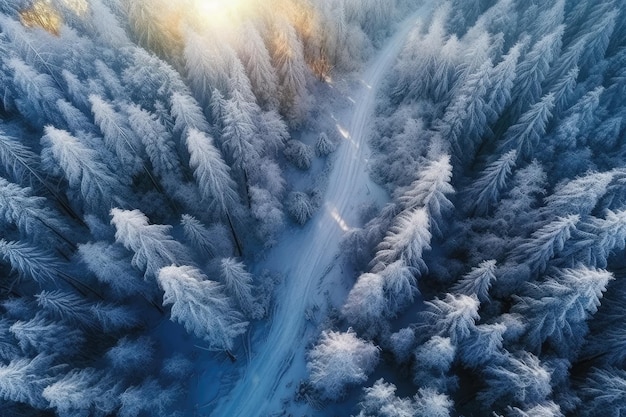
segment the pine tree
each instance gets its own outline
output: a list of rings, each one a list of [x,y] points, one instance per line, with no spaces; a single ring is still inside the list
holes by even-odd
[[[577,143],[586,143],[586,136],[591,133],[590,127],[598,125],[598,117],[596,113],[600,103],[600,97],[605,88],[601,86],[589,92],[584,96],[573,106],[568,111],[569,115],[560,122],[553,135],[553,140],[554,146],[560,148],[575,148]]]
[[[481,303],[489,300],[489,290],[493,282],[496,278],[495,272],[496,268],[496,260],[488,260],[482,262],[476,267],[462,277],[452,288],[452,292],[458,294],[463,294],[469,296],[475,295]]]
[[[489,122],[493,122],[497,117],[501,115],[504,110],[511,102],[511,95],[516,78],[516,68],[524,45],[519,42],[510,49],[507,55],[503,57],[502,61],[495,66],[491,71],[491,88],[488,95],[487,101],[487,105],[491,110]]]
[[[185,264],[188,259],[186,247],[172,238],[169,233],[171,226],[149,224],[148,219],[141,211],[137,210],[128,211],[115,208],[110,211],[112,218],[111,223],[116,227],[115,239],[129,250],[133,251],[132,265],[145,273],[144,278],[156,277],[160,269],[166,266]]]
[[[555,100],[555,107],[553,113],[558,116],[564,109],[568,107],[573,96],[574,91],[579,73],[577,65],[565,74],[553,84],[550,93],[554,94]]]
[[[581,416],[587,417],[598,416],[599,412],[613,417],[617,417],[626,412],[626,370],[609,367],[604,369],[593,369],[580,388],[581,402],[578,410]]]
[[[131,257],[121,244],[112,244],[103,241],[81,244],[78,248],[78,254],[81,260],[89,271],[94,274],[98,281],[108,286],[116,297],[124,297],[136,295],[147,292],[148,285],[142,280],[140,275],[131,265]]]
[[[571,214],[578,214],[582,216],[590,214],[596,206],[601,197],[607,192],[607,188],[613,179],[615,174],[614,172],[589,172],[582,176],[578,177],[557,185],[553,193],[545,198],[545,206],[541,210],[544,214],[553,217],[557,212],[560,216]]]
[[[84,298],[76,294],[57,290],[51,291],[43,291],[35,296],[38,305],[51,319],[63,321],[70,324],[85,327],[91,327],[95,325],[93,316],[90,310],[92,304]]]
[[[399,201],[404,211],[408,211],[423,207],[426,209],[430,219],[431,228],[434,234],[442,235],[443,224],[443,215],[452,210],[453,206],[448,197],[455,192],[451,184],[452,176],[452,167],[449,155],[443,155],[439,159],[431,161],[418,171],[417,178],[400,197]]]
[[[422,257],[424,250],[430,250],[430,246],[431,234],[429,230],[429,217],[425,209],[420,208],[414,210],[405,212],[399,215],[394,225],[387,234],[382,242],[378,245],[376,255],[372,262],[374,271],[380,270],[397,260],[401,259],[409,266],[424,270],[426,267]]]
[[[248,323],[244,321],[240,313],[233,308],[231,300],[225,295],[222,285],[216,282],[207,280],[205,276],[196,268],[189,266],[168,266],[161,269],[158,276],[158,281],[164,292],[163,305],[171,305],[171,319],[184,325],[187,331],[202,339],[208,343],[210,349],[231,351],[233,347],[235,338],[245,332]]]
[[[379,355],[378,348],[370,342],[359,339],[351,329],[344,333],[329,331],[323,331],[319,341],[309,352],[307,367],[309,371],[311,384],[319,391],[322,398],[334,400],[344,395],[348,385],[361,383],[367,381],[367,376],[377,364]]]
[[[113,206],[125,206],[131,198],[128,185],[120,181],[119,176],[115,175],[99,158],[95,151],[87,147],[80,141],[65,131],[57,129],[51,126],[47,126],[41,141],[43,146],[48,149],[54,159],[62,169],[70,187],[80,192],[85,210],[98,213],[105,213]]]
[[[278,89],[278,78],[275,69],[272,67],[270,55],[257,28],[247,22],[242,29],[239,42],[240,47],[238,53],[251,84],[252,90],[262,107],[266,109],[277,109],[279,104],[275,93]]]
[[[450,338],[436,335],[431,337],[424,343],[418,346],[414,352],[414,358],[416,363],[413,381],[417,386],[430,388],[432,389],[447,390],[457,385],[457,381],[456,377],[450,376],[450,371],[456,356],[457,347],[451,342]]]
[[[492,88],[492,62],[488,59],[477,70],[466,77],[458,91],[455,99],[447,109],[442,119],[443,126],[439,126],[439,131],[442,136],[450,140],[453,149],[457,158],[464,162],[471,160],[481,142],[481,138],[488,129],[488,122],[496,118],[488,104],[488,91]],[[450,128],[446,128],[451,118]],[[450,113],[458,114],[455,116],[449,116]]]
[[[49,402],[49,406],[54,409],[59,417],[69,417],[93,415],[112,413],[118,406],[119,384],[116,384],[112,377],[92,368],[85,368],[72,370],[60,379],[49,385],[43,391],[43,397]]]
[[[392,316],[408,305],[413,302],[415,297],[419,292],[417,288],[415,276],[417,272],[414,268],[408,267],[401,259],[388,265],[380,273],[383,280],[383,285],[387,302],[387,306],[385,310]]]
[[[171,407],[178,401],[182,390],[178,385],[164,386],[154,378],[146,378],[141,384],[132,386],[126,389],[119,397],[121,405],[119,412],[119,417],[138,417],[142,415],[148,415],[156,417],[167,417],[172,415]]]
[[[6,364],[0,365],[0,396],[6,401],[10,401],[28,404],[33,408],[42,410],[47,408],[47,402],[42,395],[44,388],[48,385],[54,382],[54,376],[50,374],[55,372],[55,368],[52,364],[53,356],[44,354],[40,354],[31,359],[25,358],[17,358]]]
[[[235,190],[236,186],[230,175],[230,170],[213,144],[213,139],[209,136],[193,128],[191,128],[187,137],[187,146],[190,156],[190,166],[194,171],[194,176],[199,187],[204,202],[209,205],[209,209],[216,210],[222,215],[228,214],[238,203],[238,197]]]
[[[226,101],[224,107],[224,116],[222,120],[223,126],[221,139],[222,147],[234,162],[234,167],[243,175],[247,175],[247,170],[255,165],[260,156],[253,144],[257,133],[254,121],[253,116],[246,104],[245,100],[238,91],[234,91],[232,99]]]
[[[16,226],[24,237],[36,240],[41,240],[53,243],[60,238],[65,239],[64,236],[68,228],[60,214],[58,213],[49,206],[45,198],[33,195],[32,189],[28,188],[23,188],[0,177],[0,221],[6,224],[12,224]]]
[[[25,354],[34,353],[56,354],[61,356],[72,355],[78,352],[85,341],[84,333],[78,329],[57,322],[53,322],[46,319],[41,314],[28,321],[17,321],[8,329],[19,342],[19,346]],[[58,336],[63,334],[63,338]]]
[[[315,210],[309,196],[305,193],[297,191],[294,191],[288,194],[286,205],[287,203],[287,210],[289,214],[297,223],[301,225],[305,224],[307,220],[313,216]]]
[[[12,269],[16,271],[21,278],[31,279],[37,282],[41,287],[51,283],[58,284],[58,280],[64,280],[72,283],[76,283],[76,281],[63,272],[67,267],[54,255],[50,252],[32,245],[28,243],[12,241],[7,241],[4,239],[0,239],[0,257],[11,265]]]
[[[113,105],[104,100],[100,97],[92,94],[89,98],[94,119],[103,135],[105,143],[108,149],[115,154],[122,165],[124,172],[131,176],[138,174],[143,169],[144,169],[140,151],[142,148],[141,139],[134,134],[124,117],[114,109]]]
[[[181,224],[183,228],[184,235],[187,242],[201,254],[204,259],[206,257],[211,258],[215,256],[217,252],[216,243],[209,229],[204,226],[201,222],[192,216],[184,213],[181,218]]]
[[[420,313],[422,321],[420,326],[424,328],[427,334],[448,337],[455,346],[469,336],[471,331],[475,326],[475,321],[479,319],[478,309],[480,304],[475,295],[470,296],[446,294],[444,300],[436,298],[431,301],[426,301],[426,310]]]
[[[63,119],[59,115],[54,106],[57,100],[61,98],[61,94],[54,80],[50,75],[37,72],[37,70],[18,58],[11,58],[5,63],[13,72],[13,85],[16,97],[15,102],[16,106],[23,116],[26,121],[37,128],[41,128],[47,123],[51,121],[59,125],[63,123]]]
[[[527,352],[521,352],[515,355],[506,354],[501,361],[497,361],[491,364],[486,368],[485,373],[487,388],[478,394],[478,398],[483,404],[486,409],[493,409],[494,404],[499,405],[534,405],[546,400],[552,391],[551,382],[551,372],[541,363],[537,357]]]
[[[543,273],[546,269],[550,260],[560,253],[564,248],[566,243],[571,237],[580,219],[579,215],[570,215],[565,217],[560,217],[533,232],[531,236],[523,241],[513,249],[510,255],[510,259],[516,263],[523,263],[528,266],[533,273]]]
[[[504,136],[504,142],[500,145],[504,150],[515,149],[519,157],[527,158],[532,156],[535,147],[545,133],[548,121],[550,120],[555,103],[554,94],[549,93],[536,103],[531,106],[519,119],[517,123],[510,126],[507,130]]]
[[[515,116],[526,112],[529,107],[534,105],[539,101],[542,94],[542,90],[541,85],[547,75],[551,64],[560,52],[564,26],[559,26],[556,30],[546,35],[533,45],[532,49],[527,53],[517,67],[516,81],[512,91],[513,103],[512,111]]]
[[[194,129],[200,132],[210,132],[210,127],[199,104],[191,95],[183,94],[179,92],[175,92],[171,97],[170,103],[171,105],[171,114],[175,121],[173,129],[173,133],[183,140],[189,136],[191,130]]]
[[[155,346],[154,341],[147,336],[142,336],[136,339],[126,336],[118,340],[117,344],[108,350],[105,355],[106,359],[117,373],[124,375],[131,375],[135,377],[149,372],[150,367],[154,365],[155,353]]]
[[[254,288],[252,274],[245,270],[245,265],[233,258],[223,258],[220,263],[220,273],[221,280],[225,287],[228,294],[235,299],[242,310],[252,319],[260,319],[264,312],[256,300],[252,293]]]
[[[490,208],[497,204],[499,200],[501,191],[506,187],[507,178],[515,166],[517,158],[517,150],[511,150],[487,166],[476,181],[472,183],[467,192],[469,197],[467,201],[470,201],[469,210],[475,214],[480,216],[485,215],[489,212]]]
[[[360,275],[355,284],[350,291],[342,309],[342,314],[349,323],[357,328],[369,334],[376,333],[386,308],[386,302],[384,294],[384,283],[383,279],[380,275],[372,273],[365,273]]]
[[[486,365],[500,357],[502,353],[503,339],[503,335],[507,330],[506,324],[498,323],[493,324],[481,324],[474,327],[471,331],[470,337],[466,338],[459,346],[459,357],[464,364],[475,369],[480,369]]]
[[[132,105],[125,108],[128,115],[128,122],[130,127],[137,137],[141,137],[141,141],[150,161],[155,174],[161,178],[162,183],[170,194],[175,194],[182,180],[182,168],[172,136],[165,127],[158,121],[154,115],[136,105]]]
[[[519,314],[528,321],[525,336],[527,346],[535,352],[540,352],[543,344],[546,340],[550,342],[550,346],[562,355],[568,357],[573,356],[582,343],[582,339],[587,331],[585,322],[598,308],[602,294],[613,277],[611,273],[605,270],[588,268],[580,265],[573,269],[566,268],[554,271],[553,275],[540,283],[527,283],[520,297],[515,296],[516,302],[511,311]]]
[[[306,110],[306,76],[307,72],[302,45],[293,27],[285,22],[281,22],[280,27],[277,27],[273,43],[270,49],[271,57],[279,79],[280,105],[281,112],[286,118],[291,127],[297,127],[303,120]]]
[[[589,217],[582,221],[578,229],[581,232],[574,232],[572,245],[565,249],[562,255],[573,263],[578,262],[603,268],[607,268],[608,258],[617,250],[623,250],[626,245],[626,211],[622,210],[618,211],[607,210],[604,218]]]

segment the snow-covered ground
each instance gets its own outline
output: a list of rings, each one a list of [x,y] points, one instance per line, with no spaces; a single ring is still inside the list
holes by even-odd
[[[345,231],[359,222],[359,208],[370,202],[384,202],[387,198],[383,190],[370,180],[367,173],[369,150],[366,143],[369,123],[373,118],[377,88],[400,51],[409,32],[419,18],[426,13],[428,6],[422,6],[420,10],[403,22],[395,33],[365,68],[361,81],[362,87],[350,96],[355,104],[345,125],[341,125],[341,117],[337,127],[345,141],[336,151],[321,209],[303,228],[287,230],[279,239],[279,243],[255,269],[265,268],[283,273],[285,279],[277,293],[275,308],[270,319],[271,325],[265,338],[257,338],[252,347],[251,357],[246,369],[227,395],[210,404],[216,408],[202,412],[217,417],[248,417],[278,415],[288,406],[282,401],[293,396],[299,381],[306,377],[305,358],[306,345],[317,330],[310,323],[311,313],[326,302],[327,294],[347,280],[338,266],[339,246]],[[291,403],[290,408],[299,407]]]

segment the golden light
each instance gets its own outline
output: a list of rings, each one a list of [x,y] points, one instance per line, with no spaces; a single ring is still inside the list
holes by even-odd
[[[56,9],[51,5],[49,0],[40,0],[33,3],[29,8],[21,10],[19,13],[20,19],[22,24],[27,27],[40,27],[56,36],[59,36],[61,27],[63,25],[63,21],[62,17]]]
[[[89,4],[87,0],[62,0],[63,5],[69,9],[73,12],[78,16],[84,16],[89,10]]]
[[[251,9],[253,4],[253,0],[192,0],[192,6],[189,16],[191,20],[195,22],[195,26],[202,28],[211,28],[223,30],[229,29],[245,16]]]

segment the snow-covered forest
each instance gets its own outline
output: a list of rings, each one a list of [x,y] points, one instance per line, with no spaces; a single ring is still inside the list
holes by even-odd
[[[0,415],[9,416],[101,417],[340,415],[359,417],[530,416],[619,416],[626,413],[626,139],[626,0],[553,0],[0,0]]]

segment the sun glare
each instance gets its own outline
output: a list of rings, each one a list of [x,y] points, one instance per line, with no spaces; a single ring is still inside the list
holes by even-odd
[[[189,16],[202,27],[224,28],[235,23],[238,19],[243,17],[251,6],[253,0],[193,0],[193,16]]]

